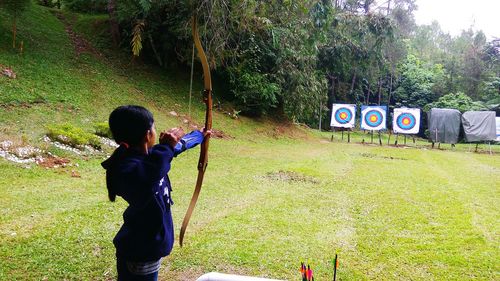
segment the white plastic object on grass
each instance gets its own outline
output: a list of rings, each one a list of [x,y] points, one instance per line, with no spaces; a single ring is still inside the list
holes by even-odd
[[[217,272],[211,272],[203,275],[198,278],[197,281],[281,281],[283,280],[272,279],[262,278],[247,276],[236,275],[219,273]]]

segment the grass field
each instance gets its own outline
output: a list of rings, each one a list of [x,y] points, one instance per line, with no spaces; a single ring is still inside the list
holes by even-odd
[[[500,280],[500,147],[493,146],[493,155],[487,154],[488,146],[481,145],[481,153],[468,152],[469,145],[458,145],[456,149],[432,150],[427,142],[418,139],[416,147],[389,147],[384,136],[384,146],[360,144],[363,138],[369,142],[369,136],[358,132],[352,135],[352,143],[340,142],[340,134],[323,133],[288,124],[278,124],[268,120],[232,119],[221,112],[215,112],[214,127],[229,137],[212,140],[204,186],[185,238],[185,247],[178,247],[164,260],[160,280],[192,280],[208,271],[244,274],[291,280],[299,280],[298,269],[301,261],[309,262],[315,271],[316,280],[332,280],[332,258],[338,253],[340,258],[339,280]],[[26,51],[22,56],[10,49],[9,24],[0,22],[0,64],[12,66],[19,76],[15,81],[0,76],[0,139],[41,146],[47,125],[65,122],[90,129],[93,123],[104,121],[114,106],[126,103],[138,103],[152,109],[160,129],[183,124],[181,119],[167,113],[173,110],[181,114],[187,114],[188,73],[172,71],[165,73],[143,66],[131,65],[87,54],[77,57],[61,23],[46,9],[35,6],[21,19],[19,37],[25,41]],[[69,158],[75,166],[53,169],[12,163],[0,158],[0,280],[112,280],[116,275],[112,239],[122,222],[122,213],[126,206],[123,200],[113,203],[107,201],[103,169],[99,165],[106,154],[83,157],[52,148],[53,153]],[[173,214],[177,232],[195,184],[198,150],[192,150],[175,159],[170,174],[174,190]],[[202,103],[196,102],[191,117],[200,124],[203,117]],[[84,17],[77,25],[85,25]],[[71,177],[75,171],[80,177]]]

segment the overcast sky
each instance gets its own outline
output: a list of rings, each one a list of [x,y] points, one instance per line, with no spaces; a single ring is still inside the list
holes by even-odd
[[[434,20],[438,21],[443,31],[447,32],[455,36],[460,34],[462,29],[467,29],[472,25],[474,30],[482,30],[486,35],[488,39],[493,39],[493,37],[500,38],[500,0],[417,0],[418,9],[415,14],[417,24],[429,24]]]

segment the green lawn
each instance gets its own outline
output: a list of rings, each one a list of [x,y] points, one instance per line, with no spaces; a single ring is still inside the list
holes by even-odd
[[[294,280],[301,260],[309,261],[316,270],[317,280],[328,280],[331,276],[330,262],[336,252],[340,255],[340,276],[342,280],[379,279],[477,279],[490,280],[499,278],[499,204],[500,158],[493,156],[460,152],[364,146],[357,144],[334,143],[313,139],[307,141],[283,139],[255,141],[237,140],[213,140],[210,152],[210,162],[202,194],[187,234],[185,248],[177,247],[165,261],[161,276],[166,280],[190,280],[206,271],[233,272]],[[56,280],[66,279],[101,280],[112,277],[114,273],[112,238],[120,226],[124,202],[110,203],[106,201],[103,170],[99,166],[99,158],[86,161],[80,160],[78,170],[83,178],[71,178],[68,170],[27,169],[1,161],[0,167],[4,175],[0,181],[0,202],[2,206],[0,225],[0,279],[36,280],[43,276]],[[174,209],[175,224],[179,227],[195,182],[197,154],[194,150],[176,159],[171,174],[176,202]]]
[[[427,142],[418,139],[416,147],[398,147],[388,146],[386,136],[382,146],[361,143],[362,139],[369,142],[369,135],[354,132],[351,143],[340,142],[340,134],[323,133],[267,120],[231,119],[221,112],[215,112],[214,127],[232,138],[212,139],[203,189],[186,235],[184,248],[177,247],[163,262],[160,280],[193,280],[205,272],[214,271],[262,276],[298,281],[300,261],[309,262],[315,271],[316,280],[332,280],[332,258],[338,253],[340,259],[339,280],[499,280],[500,273],[500,147],[493,146],[494,155],[487,154],[488,147],[481,144],[481,153],[468,152],[470,146],[462,144],[451,150],[448,144],[432,151]],[[77,58],[60,22],[46,9],[35,6],[21,19],[19,38],[25,42],[26,50],[22,57],[10,48],[9,24],[0,20],[0,64],[12,66],[19,76],[15,81],[0,76],[0,138],[42,147],[41,137],[47,132],[47,125],[65,122],[90,130],[95,122],[105,121],[110,111],[118,105],[128,103],[143,104],[154,112],[158,129],[182,125],[182,119],[169,115],[170,110],[186,115],[190,74],[175,70],[163,71],[85,54]],[[105,155],[84,158],[53,149],[79,166],[54,169],[14,164],[0,157],[0,280],[112,280],[116,275],[112,239],[122,223],[122,213],[126,206],[123,200],[113,203],[107,201],[103,168],[99,165]],[[175,159],[170,174],[174,190],[174,222],[178,231],[196,181],[198,149],[189,151]],[[202,124],[203,105],[197,100],[192,113],[193,120]],[[88,18],[80,16],[79,25],[85,25]],[[73,170],[82,177],[71,177]]]

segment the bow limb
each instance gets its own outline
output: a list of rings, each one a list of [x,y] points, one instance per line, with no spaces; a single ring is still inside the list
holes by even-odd
[[[205,130],[212,130],[212,91],[211,76],[208,61],[200,40],[197,25],[196,16],[192,16],[192,27],[193,39],[203,68],[204,80],[203,100],[206,105],[205,124]],[[183,244],[183,239],[190,219],[196,205],[196,203],[200,193],[204,176],[208,162],[208,152],[210,136],[208,134],[204,139],[201,145],[199,161],[198,162],[198,174],[196,186],[182,224],[179,241],[181,248]]]

